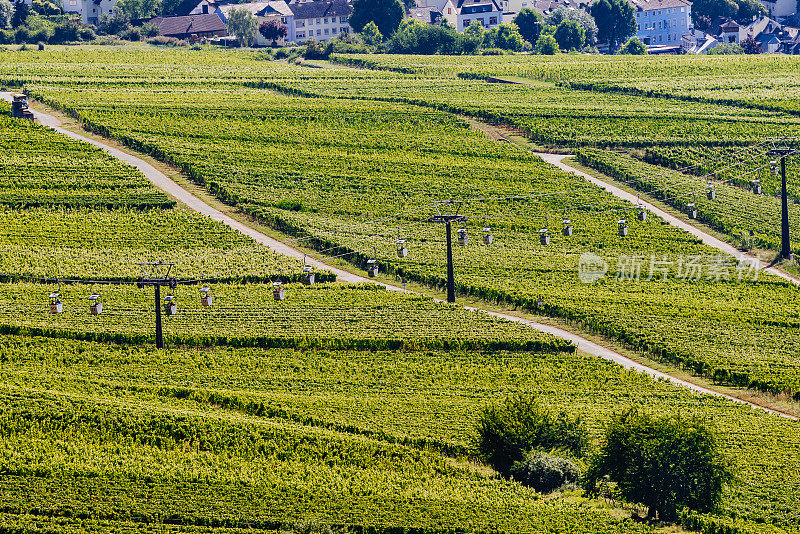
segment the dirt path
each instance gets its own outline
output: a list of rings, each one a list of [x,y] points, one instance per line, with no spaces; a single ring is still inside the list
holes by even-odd
[[[36,110],[31,110],[41,123],[70,138],[88,143],[103,150],[112,156],[135,167],[157,187],[191,209],[227,225],[233,229],[250,237],[259,243],[281,254],[300,259],[307,255],[303,252],[264,234],[236,220],[214,208],[193,195],[160,171],[142,159],[85,136],[62,128],[61,123],[56,117]],[[523,324],[542,332],[550,334],[573,343],[579,350],[591,355],[611,361],[623,367],[647,374],[654,378],[666,380],[699,393],[721,397],[792,420],[797,420],[796,417],[727,395],[669,375],[641,364],[578,335],[557,327],[502,313],[483,309],[465,306],[468,310],[486,313],[492,316]],[[375,282],[374,280],[347,272],[311,258],[307,258],[308,263],[320,269],[328,270],[336,274],[339,280],[352,283]],[[376,282],[390,290],[405,292],[411,292],[406,289],[389,284]],[[0,92],[0,98],[10,100],[11,92]]]

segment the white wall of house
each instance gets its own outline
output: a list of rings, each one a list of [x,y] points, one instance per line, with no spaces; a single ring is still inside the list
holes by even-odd
[[[81,16],[81,21],[85,24],[92,24],[97,25],[103,15],[113,16],[116,8],[116,0],[101,0],[98,4],[91,0],[77,0],[81,7],[78,11]],[[71,0],[62,0],[66,10],[67,6],[72,7]]]
[[[683,34],[687,33],[691,27],[691,5],[687,3],[686,5],[662,8],[644,9],[636,8],[635,13],[637,28],[636,37],[646,44],[657,46],[680,45]]]
[[[352,33],[352,30],[349,24],[349,17],[343,16],[329,16],[325,17],[304,19],[294,19],[292,26],[290,27],[289,40],[299,43],[303,43],[308,39],[313,37],[316,41],[321,42],[336,38],[343,34]]]
[[[463,32],[472,22],[476,21],[486,28],[489,29],[499,26],[503,21],[503,13],[502,8],[492,2],[488,2],[480,0],[465,0],[461,5],[460,10],[456,18],[456,28],[458,32]]]
[[[217,8],[207,0],[201,0],[195,8],[190,12],[186,15],[192,15],[203,14],[214,13]]]

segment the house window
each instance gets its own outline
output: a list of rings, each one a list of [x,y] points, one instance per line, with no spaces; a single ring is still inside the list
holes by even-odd
[[[328,18],[324,18],[323,21],[324,24],[328,24]]]
[[[321,35],[322,31],[319,29],[316,30],[316,35],[319,36]]]
[[[448,14],[452,14],[452,8],[448,7]]]
[[[325,28],[327,29],[324,29],[324,35],[329,35],[329,29]]]
[[[343,16],[339,18],[341,23],[346,23],[348,20],[348,18]]]
[[[489,22],[490,25],[496,25],[497,23],[497,17],[490,17]]]
[[[333,35],[337,34],[337,29],[332,27],[331,32]]]
[[[476,19],[482,27],[483,26],[485,25],[484,23],[484,19],[482,18],[478,18],[480,19]]]
[[[349,33],[349,28],[347,27],[341,27],[340,29],[340,33],[347,34]]]
[[[296,23],[296,27],[299,28],[304,28],[305,26],[305,22],[303,21],[297,21]]]
[[[208,14],[208,5],[203,5],[202,8],[202,13],[204,14]]]
[[[321,23],[321,19],[319,18],[316,19],[316,24],[320,25],[319,24]]]
[[[641,31],[641,25],[639,24],[637,24],[637,31]]]
[[[464,27],[468,27],[470,24],[470,19],[464,19],[463,24]]]

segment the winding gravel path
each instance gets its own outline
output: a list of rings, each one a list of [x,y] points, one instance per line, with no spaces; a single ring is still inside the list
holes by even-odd
[[[157,187],[191,209],[222,223],[281,254],[300,259],[306,256],[303,252],[253,229],[212,207],[190,193],[157,169],[142,159],[93,139],[62,128],[59,119],[42,111],[31,110],[40,123],[70,138],[88,143],[103,150],[112,156],[136,168]],[[535,329],[571,342],[581,351],[613,362],[625,368],[647,374],[654,378],[663,379],[696,392],[725,398],[791,420],[797,420],[796,417],[726,395],[674,377],[648,367],[573,333],[560,328],[497,312],[465,306],[468,310],[486,313],[492,316],[523,324]],[[328,265],[312,258],[307,258],[307,262],[315,267],[333,272],[338,280],[352,283],[371,282],[375,281]],[[561,161],[566,156],[539,154],[547,161],[569,172],[575,172],[591,181],[608,189],[609,185],[570,167]],[[687,232],[692,227],[652,206],[647,208],[680,227],[686,226]],[[390,290],[404,292],[409,290],[389,284],[379,283]],[[613,193],[623,199],[626,194],[636,201],[634,196],[620,190]],[[707,237],[710,245],[714,238],[694,229],[693,234]],[[10,101],[12,92],[0,92],[0,98]]]
[[[613,195],[635,205],[641,204],[649,211],[665,220],[671,225],[687,232],[700,239],[703,243],[724,253],[738,258],[745,257],[750,259],[755,267],[763,271],[799,285],[800,280],[776,268],[765,266],[759,258],[746,254],[729,244],[676,217],[641,199],[635,195],[607,182],[594,177],[567,164],[563,160],[571,155],[556,154],[533,152],[545,161],[567,172],[573,173],[606,190]]]

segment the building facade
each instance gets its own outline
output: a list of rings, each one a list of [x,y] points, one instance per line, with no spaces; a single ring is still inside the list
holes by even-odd
[[[691,3],[686,0],[630,0],[635,10],[634,14],[637,27],[636,37],[640,39],[646,46],[681,46],[682,36],[692,30],[691,13]]]
[[[65,14],[72,14],[79,15],[83,24],[89,24],[98,25],[103,15],[111,17],[114,13],[116,8],[116,0],[63,0],[62,8]],[[26,0],[26,3],[31,4],[31,0]]]
[[[353,11],[352,4],[344,0],[322,1],[295,3],[289,5],[293,15],[293,23],[289,28],[289,40],[299,43],[303,43],[312,38],[320,42],[327,41],[352,32],[349,22],[349,18]]]

